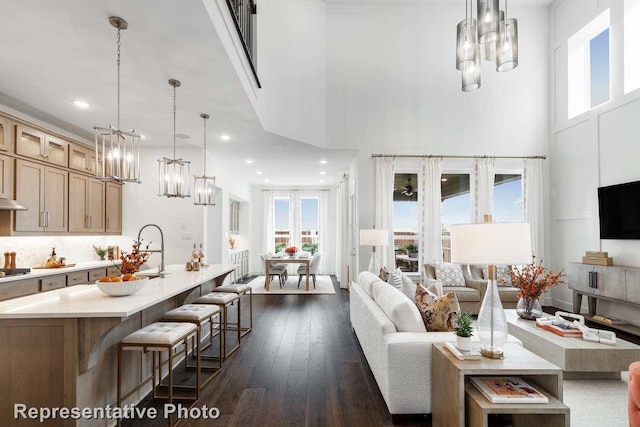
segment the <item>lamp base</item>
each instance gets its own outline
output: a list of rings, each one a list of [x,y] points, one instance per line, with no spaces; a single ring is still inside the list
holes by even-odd
[[[504,358],[504,354],[502,350],[499,350],[481,349],[480,352],[482,356],[493,359],[502,359]]]
[[[380,271],[380,266],[375,254],[373,251],[372,256],[369,265],[368,271],[376,275],[378,275]]]

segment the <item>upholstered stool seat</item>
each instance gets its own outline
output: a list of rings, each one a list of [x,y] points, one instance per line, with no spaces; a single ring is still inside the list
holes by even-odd
[[[214,316],[221,311],[219,307],[213,305],[197,304],[187,304],[169,311],[162,316],[162,321],[178,321],[201,322]]]
[[[240,328],[241,334],[242,337],[251,332],[252,328],[253,309],[252,308],[252,289],[249,285],[243,284],[230,284],[214,288],[213,293],[235,293],[241,297],[244,295],[249,295],[249,326],[243,326],[240,324],[236,325],[232,323],[227,323],[233,328]],[[239,300],[239,304],[241,304],[243,300]]]
[[[241,305],[238,303],[236,312],[237,316],[237,319],[235,323],[229,323],[228,318],[228,308],[236,302],[240,301],[240,297],[237,293],[227,292],[211,292],[196,299],[195,304],[211,304],[216,305],[222,309],[222,338],[223,358],[227,358],[234,352],[239,349],[241,342],[241,331],[239,327],[234,327],[234,325],[239,325],[241,317]],[[237,331],[237,344],[231,349],[227,350],[226,343],[227,342],[226,335],[227,330],[232,330]]]
[[[152,324],[132,333],[124,338],[121,343],[126,344],[151,345],[170,345],[174,343],[179,343],[181,337],[187,334],[191,334],[197,331],[197,326],[191,324],[168,322],[161,322]],[[161,352],[161,349],[156,350]],[[150,348],[151,351],[155,350]]]

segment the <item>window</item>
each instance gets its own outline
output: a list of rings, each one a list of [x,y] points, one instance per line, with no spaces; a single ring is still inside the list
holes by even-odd
[[[495,174],[493,202],[493,218],[494,222],[519,222],[523,221],[522,186],[522,176],[519,174]]]
[[[274,198],[273,205],[274,203],[274,221],[275,243],[275,248],[276,252],[282,251],[285,247],[289,246],[290,240],[290,227],[289,214],[290,202],[288,198]]]
[[[300,222],[301,226],[300,233],[300,238],[301,250],[309,252],[313,255],[318,251],[319,228],[319,200],[317,197],[307,198],[302,197],[300,201]]]
[[[610,11],[608,9],[568,39],[568,117],[573,118],[586,111],[610,100]]]
[[[402,270],[408,272],[418,272],[418,247],[419,225],[418,186],[418,175],[415,173],[398,173],[395,175],[393,199],[393,205],[394,223],[393,228],[396,259],[396,265]]]
[[[466,173],[459,173],[455,174],[442,174],[441,181],[442,218],[441,216],[442,228],[443,258],[446,263],[451,261],[450,229],[451,225],[463,223],[468,223],[471,221],[470,174]]]
[[[640,87],[640,0],[624,0],[624,92],[628,93]]]

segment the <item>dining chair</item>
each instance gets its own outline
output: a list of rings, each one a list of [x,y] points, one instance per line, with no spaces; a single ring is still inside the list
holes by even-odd
[[[321,258],[321,254],[317,251],[313,256],[309,264],[309,273],[312,277],[314,289],[316,288],[316,275],[319,268],[319,262]],[[302,264],[298,267],[297,273],[299,278],[298,281],[298,287],[299,289],[303,276],[307,275],[307,270],[306,265]]]
[[[278,276],[281,289],[286,281],[287,270],[286,265],[282,265],[278,266],[270,264],[268,271],[264,271],[264,274],[269,276],[268,280],[271,282],[275,276]],[[268,252],[260,255],[262,262],[263,268],[266,268],[266,260],[273,256]]]

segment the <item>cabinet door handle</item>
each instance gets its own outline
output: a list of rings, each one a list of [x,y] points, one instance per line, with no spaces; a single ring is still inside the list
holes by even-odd
[[[39,217],[39,227],[44,227],[45,222],[44,215],[45,217],[45,212],[43,211],[41,211]]]
[[[48,228],[49,226],[49,213],[47,210],[45,213],[45,227]]]
[[[106,220],[106,229],[109,229],[109,221],[110,223],[109,218],[107,215]]]
[[[92,226],[92,217],[90,214],[89,219],[89,227],[91,230]]]
[[[598,273],[594,271],[593,274],[593,288],[596,289],[598,288]]]

